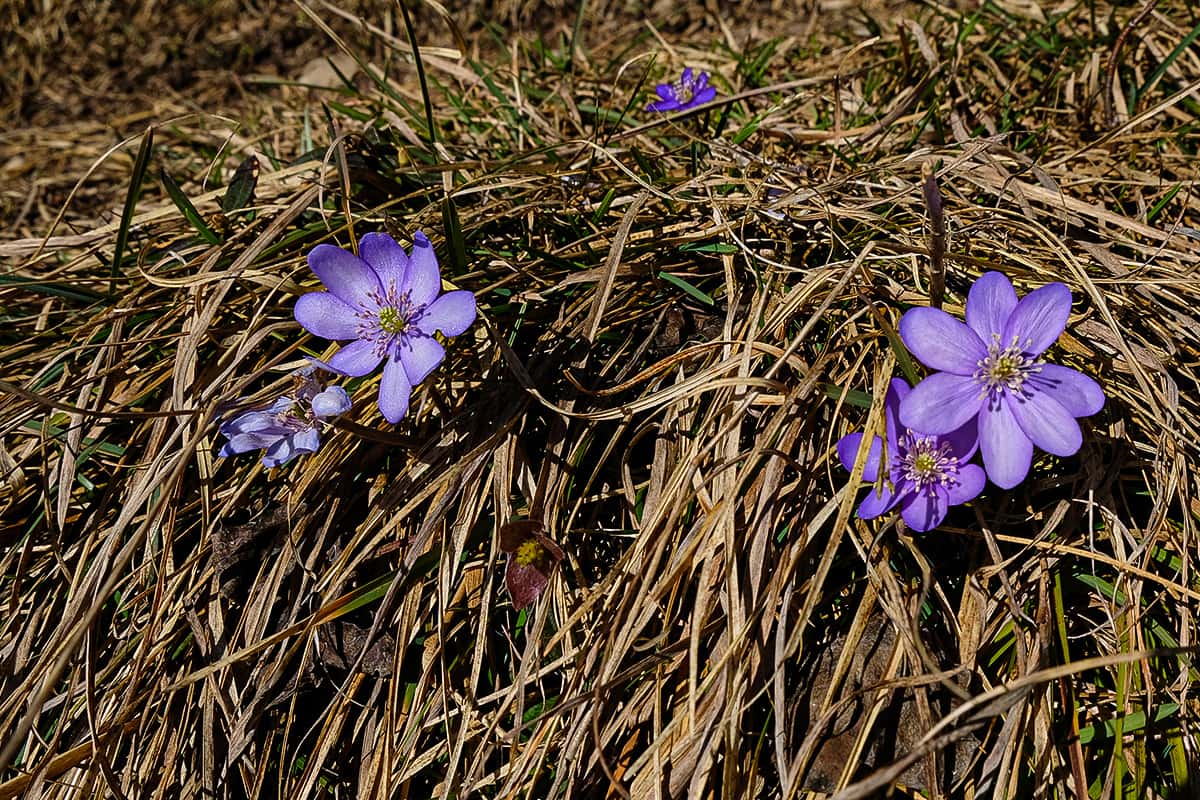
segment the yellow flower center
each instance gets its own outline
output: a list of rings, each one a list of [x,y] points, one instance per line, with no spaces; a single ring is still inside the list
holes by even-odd
[[[918,489],[925,490],[936,484],[947,486],[956,482],[959,469],[959,461],[952,451],[950,442],[940,441],[934,436],[922,436],[908,430],[899,443],[898,467],[905,478],[917,485]]]
[[[913,460],[913,471],[922,475],[927,475],[936,470],[938,466],[937,461],[931,453],[927,452],[922,452]]]
[[[527,539],[518,548],[515,554],[517,564],[522,567],[527,567],[532,565],[541,560],[545,550],[541,544],[535,539]]]
[[[995,397],[1004,392],[1022,393],[1025,381],[1032,375],[1040,372],[1043,362],[1035,357],[1027,355],[1024,348],[1015,338],[1007,347],[1001,345],[999,335],[994,333],[993,342],[989,345],[987,356],[976,364],[977,368],[973,376],[974,380],[980,385],[983,394]]]
[[[379,327],[384,331],[390,334],[398,334],[403,332],[407,326],[407,322],[398,309],[388,306],[379,309]]]

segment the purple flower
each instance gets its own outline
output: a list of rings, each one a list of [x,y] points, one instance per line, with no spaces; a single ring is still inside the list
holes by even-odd
[[[313,367],[294,374],[296,383],[292,394],[281,396],[266,409],[250,410],[220,425],[220,433],[228,439],[217,454],[223,457],[260,449],[266,450],[262,459],[264,466],[271,468],[283,465],[298,455],[316,452],[320,445],[319,430],[321,421],[340,415],[350,409],[351,402],[343,387],[333,386],[326,389],[312,376]]]
[[[365,376],[384,361],[378,404],[385,419],[396,424],[408,410],[411,391],[441,363],[446,352],[434,335],[456,336],[464,332],[477,317],[474,295],[465,289],[439,295],[441,280],[435,252],[428,238],[420,231],[415,233],[411,256],[386,233],[366,233],[359,242],[359,257],[330,244],[317,245],[308,255],[309,266],[329,291],[308,293],[299,298],[293,311],[297,321],[311,333],[333,340],[351,340],[328,361],[329,368],[351,377]]]
[[[1064,331],[1071,307],[1071,292],[1061,283],[1050,283],[1018,299],[1011,283],[1002,273],[988,272],[978,279],[970,290],[966,306],[966,324],[935,308],[914,308],[900,319],[900,334],[907,348],[928,367],[939,371],[923,380],[902,403],[899,417],[905,425],[939,434],[977,421],[980,449],[988,477],[1001,488],[1013,488],[1025,478],[1030,468],[1033,444],[1054,455],[1070,456],[1079,450],[1083,438],[1076,418],[1092,415],[1101,409],[1106,397],[1097,382],[1075,370],[1042,361],[1041,355]]]
[[[512,522],[502,527],[499,532],[500,547],[508,556],[504,582],[516,609],[526,608],[540,596],[548,584],[553,571],[566,555],[553,540],[546,537],[543,524],[537,520],[526,519]]]
[[[977,465],[967,463],[976,450],[976,434],[973,426],[965,425],[946,435],[934,435],[899,427],[898,412],[902,402],[913,391],[904,380],[892,379],[884,404],[888,463],[880,490],[873,489],[859,507],[858,516],[864,519],[875,518],[898,506],[905,523],[915,531],[931,531],[943,522],[950,506],[968,502],[978,496],[986,482],[984,471]],[[874,483],[881,477],[882,439],[874,435],[868,451],[862,479]],[[844,437],[836,444],[839,458],[846,470],[852,470],[864,432],[855,432]]]
[[[696,75],[690,67],[684,69],[680,79],[673,83],[661,83],[657,85],[656,91],[660,99],[648,104],[647,111],[665,112],[688,109],[709,102],[716,97],[716,89],[708,84],[709,74],[703,71]]]

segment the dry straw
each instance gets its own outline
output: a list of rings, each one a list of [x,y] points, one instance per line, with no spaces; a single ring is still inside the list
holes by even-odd
[[[719,21],[698,8],[648,25],[603,2],[536,35],[519,3],[502,9],[504,36],[468,24],[474,6],[454,10],[460,41],[435,7],[415,9],[439,147],[432,146],[400,14],[391,5],[361,14],[270,4],[279,26],[304,23],[306,52],[334,53],[316,18],[355,56],[344,92],[252,83],[243,98],[217,93],[222,118],[161,98],[122,131],[155,127],[154,163],[175,178],[216,240],[208,242],[150,173],[112,294],[107,279],[134,151],[91,122],[61,122],[48,146],[45,118],[19,108],[24,125],[0,134],[6,187],[42,158],[28,208],[7,188],[0,304],[6,319],[0,374],[0,798],[97,796],[630,797],[860,797],[895,781],[940,797],[1105,794],[1138,785],[1161,797],[1196,775],[1194,672],[1200,335],[1194,116],[1200,57],[1183,3],[1157,3],[1124,37],[1115,81],[1104,73],[1113,38],[1134,13],[1094,3],[1052,13],[1007,1],[964,12],[940,5],[809,15],[753,7]],[[1055,358],[1098,378],[1110,398],[1075,459],[1038,459],[1029,482],[1008,493],[994,488],[929,535],[854,518],[855,483],[830,456],[840,434],[878,427],[886,380],[913,368],[894,332],[904,308],[930,302],[930,242],[945,266],[945,310],[961,315],[965,290],[981,271],[1003,270],[1022,290],[1062,280],[1078,300]],[[291,321],[309,247],[375,230],[442,232],[456,215],[468,263],[442,275],[477,294],[482,323],[456,340],[399,427],[379,420],[371,381],[352,385],[355,408],[314,454],[269,475],[254,457],[216,459],[215,421],[238,400],[276,397],[303,353],[332,353]],[[534,518],[567,554],[542,597],[519,615],[504,594],[499,525]],[[709,71],[720,96],[674,117],[645,116],[645,91],[685,64]],[[247,208],[220,210],[226,182],[247,156],[261,167]],[[35,51],[34,31],[57,37],[63,9],[29,19],[19,46]],[[931,228],[926,186],[937,184],[944,221]],[[204,32],[233,31],[230,11],[219,4]],[[454,264],[445,234],[432,236],[445,265]]]

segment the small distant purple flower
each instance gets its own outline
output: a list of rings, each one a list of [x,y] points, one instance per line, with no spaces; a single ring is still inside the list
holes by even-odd
[[[446,351],[434,336],[436,332],[452,337],[463,333],[476,319],[475,296],[465,289],[440,294],[441,280],[434,248],[421,231],[415,232],[411,256],[386,233],[368,233],[359,240],[359,257],[330,244],[317,245],[308,255],[309,266],[329,291],[308,293],[299,298],[293,311],[297,321],[311,333],[332,340],[352,340],[329,360],[328,367],[347,376],[366,376],[384,361],[378,404],[385,419],[396,424],[407,412],[412,390],[442,362]]]
[[[1013,488],[1027,476],[1034,446],[1061,457],[1077,453],[1083,440],[1077,419],[1100,411],[1106,398],[1099,384],[1076,370],[1045,362],[1041,356],[1065,329],[1071,306],[1071,293],[1063,283],[1052,283],[1035,290],[1019,300],[1009,279],[999,272],[987,272],[974,283],[968,295],[965,324],[939,309],[912,308],[900,320],[900,334],[907,348],[928,367],[938,371],[921,382],[901,404],[900,419],[906,425],[938,434],[977,422],[981,453],[988,477],[1001,488]]]
[[[220,433],[228,439],[217,454],[223,457],[261,449],[266,451],[262,459],[264,466],[271,468],[281,466],[299,455],[317,452],[320,445],[319,430],[322,422],[350,410],[351,402],[345,390],[339,386],[324,388],[313,376],[313,368],[295,373],[296,385],[292,393],[278,398],[268,408],[247,411],[220,425]]]
[[[647,111],[666,112],[688,109],[712,101],[716,95],[715,87],[710,86],[708,73],[701,71],[696,75],[690,67],[684,69],[680,79],[673,83],[659,83],[656,88],[659,99],[647,105]]]
[[[857,510],[860,518],[873,519],[898,506],[906,524],[915,531],[931,531],[943,522],[950,506],[970,502],[981,492],[986,482],[984,472],[978,465],[967,463],[976,450],[976,434],[973,426],[967,425],[945,435],[928,434],[901,427],[898,421],[898,412],[902,402],[912,390],[904,380],[892,379],[884,403],[888,461],[881,490],[873,489]],[[843,437],[837,444],[838,459],[847,470],[852,470],[864,432],[856,432]],[[874,435],[868,451],[863,480],[874,483],[880,478],[883,440]]]

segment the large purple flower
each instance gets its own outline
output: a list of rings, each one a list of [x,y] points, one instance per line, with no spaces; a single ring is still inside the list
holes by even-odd
[[[1083,438],[1076,418],[1095,414],[1104,404],[1105,396],[1097,382],[1073,369],[1045,362],[1040,356],[1063,333],[1071,308],[1071,292],[1061,283],[1049,283],[1018,300],[1010,280],[999,272],[989,272],[980,277],[970,289],[966,306],[966,324],[935,308],[914,308],[900,319],[900,334],[907,348],[928,367],[939,371],[923,380],[902,403],[899,416],[903,424],[937,434],[977,421],[980,449],[988,477],[1001,488],[1013,488],[1025,478],[1030,468],[1033,444],[1054,455],[1070,456],[1079,450]]]
[[[709,77],[707,72],[694,73],[689,67],[684,69],[680,79],[672,83],[659,83],[656,88],[659,99],[647,105],[647,111],[666,112],[688,109],[712,101],[716,95],[716,89],[708,84]]]
[[[386,233],[368,233],[360,239],[358,256],[330,244],[317,245],[308,255],[309,266],[329,291],[308,293],[299,298],[294,309],[295,319],[311,333],[333,340],[352,340],[330,359],[327,366],[348,376],[366,376],[384,361],[378,405],[387,421],[397,423],[408,411],[411,391],[441,363],[446,351],[433,335],[438,331],[447,337],[462,334],[476,319],[476,306],[473,294],[465,289],[440,294],[441,280],[434,248],[421,231],[415,232],[411,256]]]
[[[859,507],[858,516],[864,519],[875,518],[898,506],[902,517],[908,526],[917,531],[927,531],[937,527],[946,517],[949,506],[966,503],[978,496],[986,482],[984,471],[977,465],[967,463],[976,450],[975,426],[965,425],[946,435],[927,434],[900,426],[898,412],[903,400],[913,391],[905,381],[893,378],[885,399],[885,434],[887,438],[887,463],[881,490],[873,489]],[[848,471],[852,470],[864,432],[856,432],[841,438],[837,444],[838,458]],[[868,451],[863,479],[874,484],[881,477],[882,439],[874,435]]]
[[[228,439],[217,455],[224,457],[260,449],[265,451],[261,462],[268,468],[278,467],[300,455],[316,452],[320,445],[319,431],[322,422],[350,410],[351,402],[345,390],[339,386],[325,388],[313,375],[313,368],[294,373],[295,385],[292,393],[278,398],[267,408],[247,411],[223,423],[218,430]]]

